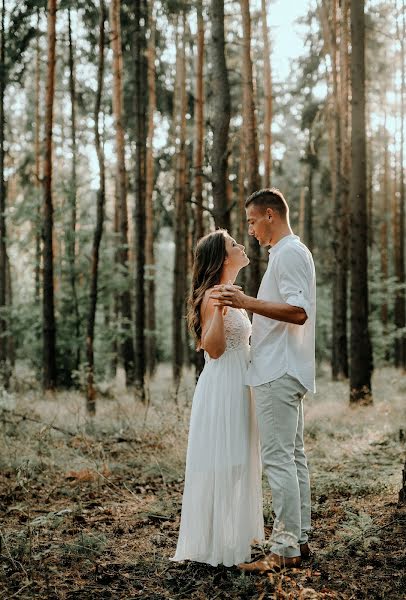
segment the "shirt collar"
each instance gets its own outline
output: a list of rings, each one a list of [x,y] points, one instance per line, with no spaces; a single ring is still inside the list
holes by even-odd
[[[288,234],[282,238],[273,246],[268,250],[269,254],[275,254],[282,247],[287,243],[290,241],[295,240],[300,240],[299,236],[298,236],[294,234]]]

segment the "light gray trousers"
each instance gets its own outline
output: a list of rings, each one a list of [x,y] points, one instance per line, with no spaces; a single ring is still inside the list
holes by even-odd
[[[300,556],[299,544],[307,542],[311,524],[311,507],[309,475],[303,440],[303,400],[306,390],[296,378],[286,374],[280,378],[268,383],[254,387],[258,424],[260,436],[263,468],[267,476],[272,494],[272,506],[275,517],[271,540],[271,551],[285,557]]]

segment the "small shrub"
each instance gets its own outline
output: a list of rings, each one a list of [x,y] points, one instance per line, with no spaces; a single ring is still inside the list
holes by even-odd
[[[107,539],[105,535],[101,534],[96,536],[81,532],[73,542],[64,544],[60,548],[61,554],[71,557],[78,556],[84,558],[93,558],[102,554],[107,544]]]

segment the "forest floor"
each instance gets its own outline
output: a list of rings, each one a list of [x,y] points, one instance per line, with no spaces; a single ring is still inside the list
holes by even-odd
[[[397,505],[406,448],[406,377],[394,369],[381,369],[374,374],[374,406],[349,408],[347,382],[330,383],[327,371],[318,378],[318,394],[306,398],[306,445],[312,479],[313,532],[311,539],[313,558],[300,569],[275,575],[246,576],[236,568],[216,568],[195,563],[170,563],[175,548],[179,523],[187,433],[193,384],[191,374],[184,381],[176,404],[170,389],[170,369],[162,366],[151,390],[151,403],[147,411],[117,384],[105,386],[93,421],[85,415],[83,398],[79,393],[61,392],[45,398],[28,377],[20,376],[13,392],[0,394],[0,597],[7,600],[32,598],[81,600],[100,599],[259,599],[374,599],[397,600],[406,597],[406,509]],[[270,493],[264,481],[266,525],[269,533],[272,522]]]

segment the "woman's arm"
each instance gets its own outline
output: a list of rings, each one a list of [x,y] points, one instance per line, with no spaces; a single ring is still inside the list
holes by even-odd
[[[215,302],[209,297],[212,290],[208,290],[202,304],[201,314],[202,330],[201,347],[207,352],[211,358],[217,359],[225,352],[226,344],[224,326],[224,307],[219,306],[215,306]]]

